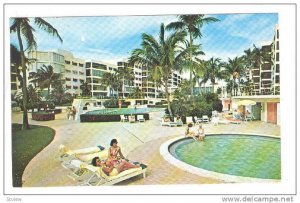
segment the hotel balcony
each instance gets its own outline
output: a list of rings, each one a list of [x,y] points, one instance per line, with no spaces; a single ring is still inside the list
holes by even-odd
[[[272,68],[271,63],[264,63],[266,64],[262,64],[261,67],[261,71],[263,72],[272,71]]]

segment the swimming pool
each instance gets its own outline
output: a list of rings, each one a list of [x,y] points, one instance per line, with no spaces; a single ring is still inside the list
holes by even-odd
[[[232,176],[246,177],[260,179],[266,179],[281,180],[281,164],[280,143],[280,139],[275,138],[251,135],[207,135],[205,141],[206,142],[198,142],[188,138],[180,139],[169,144],[168,149],[171,155],[175,158],[187,164],[197,168],[222,174],[226,174]]]

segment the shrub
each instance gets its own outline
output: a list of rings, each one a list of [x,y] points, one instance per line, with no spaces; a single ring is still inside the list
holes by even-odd
[[[32,115],[32,119],[38,121],[44,121],[55,120],[55,113],[43,111],[38,111],[40,112],[33,112]]]

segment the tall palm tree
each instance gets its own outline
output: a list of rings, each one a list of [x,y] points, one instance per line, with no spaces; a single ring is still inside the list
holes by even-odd
[[[100,80],[100,83],[105,86],[109,87],[109,96],[112,96],[114,92],[118,86],[117,85],[117,78],[115,73],[113,73],[105,72]]]
[[[54,72],[54,70],[52,66],[50,65],[47,66],[43,64],[43,66],[39,69],[38,69],[37,73],[31,73],[30,79],[31,78],[33,78],[34,79],[30,82],[37,83],[41,90],[42,90],[45,88],[47,88],[47,95],[49,99],[50,94],[50,90],[52,85],[56,84],[60,79],[60,74]]]
[[[178,15],[179,21],[175,22],[171,22],[167,27],[167,29],[184,30],[188,32],[189,36],[189,45],[191,46],[195,45],[193,43],[194,39],[203,37],[202,36],[202,34],[201,29],[203,25],[209,23],[219,21],[217,18],[211,17],[207,17],[206,18],[204,14],[200,14],[196,15]],[[190,68],[191,93],[191,95],[193,95],[193,91],[192,74],[192,65]],[[192,49],[191,51],[190,49],[189,60],[192,61],[193,55]]]
[[[119,81],[121,82],[121,89],[123,98],[125,98],[125,83],[129,84],[130,86],[133,83],[134,77],[132,73],[132,70],[130,68],[126,67],[122,68],[119,68],[116,73]]]
[[[186,34],[184,31],[175,32],[166,37],[164,24],[161,24],[160,28],[159,39],[157,40],[151,35],[144,33],[142,35],[142,41],[141,48],[135,49],[132,53],[129,61],[132,65],[136,63],[144,65],[150,68],[150,73],[155,74],[151,76],[164,87],[164,89],[167,101],[169,113],[172,117],[172,113],[170,103],[170,97],[169,86],[168,81],[171,76],[172,72],[175,68],[176,64],[180,62],[183,59],[186,52],[178,51],[178,44],[184,41]]]
[[[235,57],[234,59],[230,59],[229,57],[227,65],[225,66],[225,70],[227,78],[233,82],[233,86],[238,88],[235,88],[234,90],[234,94],[236,97],[239,86],[240,80],[245,73],[245,71],[243,59],[242,57]]]
[[[34,35],[35,30],[30,24],[31,20],[28,18],[13,18],[12,23],[10,27],[10,32],[15,33],[17,33],[17,36],[19,45],[19,49],[21,53],[21,61],[23,80],[22,84],[23,98],[23,121],[22,128],[25,129],[30,129],[29,122],[28,124],[27,103],[27,80],[26,76],[27,72],[25,52],[25,50],[29,49],[30,50],[36,48],[37,46]],[[57,36],[61,42],[63,41],[58,32],[53,26],[43,19],[41,18],[33,18],[34,24],[39,28],[54,36]],[[25,44],[26,48],[24,49],[23,39],[24,41],[25,40]]]
[[[84,81],[86,82],[83,82],[80,86],[81,91],[82,89],[82,96],[90,96],[91,94],[91,88],[88,82]]]
[[[212,84],[212,89],[214,94],[214,88],[217,83],[217,80],[220,80],[225,78],[225,73],[222,69],[223,66],[224,68],[224,63],[222,62],[220,58],[216,58],[212,57],[205,63],[206,68],[204,81],[206,82],[208,79],[210,80]]]

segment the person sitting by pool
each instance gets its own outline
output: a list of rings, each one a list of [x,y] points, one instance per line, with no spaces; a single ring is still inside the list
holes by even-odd
[[[199,138],[196,137],[196,133],[195,132],[191,130],[191,127],[194,125],[191,123],[189,123],[186,129],[185,134],[186,137],[192,137],[195,141]]]
[[[204,129],[200,123],[196,137],[198,136],[199,140],[200,141],[204,141],[205,137]]]
[[[124,159],[121,159],[117,161],[111,160],[110,158],[101,161],[99,157],[94,157],[92,160],[92,164],[93,166],[97,166],[102,167],[102,171],[107,175],[109,175],[115,168],[116,170],[116,172],[119,173],[126,170],[133,168],[137,168],[142,167],[141,164],[138,164],[136,165],[129,162]]]

